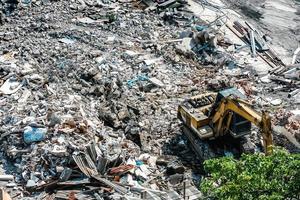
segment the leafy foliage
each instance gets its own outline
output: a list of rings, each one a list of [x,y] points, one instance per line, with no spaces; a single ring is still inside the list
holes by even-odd
[[[293,199],[300,199],[300,154],[291,154],[282,149],[276,149],[272,155],[268,156],[261,154],[245,154],[238,160],[231,157],[224,157],[205,161],[204,164],[205,169],[210,175],[204,179],[201,184],[201,191],[210,199],[242,200],[270,200]]]

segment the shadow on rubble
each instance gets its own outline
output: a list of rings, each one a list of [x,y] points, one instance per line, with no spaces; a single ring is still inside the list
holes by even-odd
[[[11,15],[17,8],[19,2],[17,1],[19,0],[6,0],[4,3],[0,1],[0,6],[2,3],[2,7],[1,11],[7,16]]]
[[[13,174],[18,169],[15,165],[15,160],[8,159],[6,155],[5,156],[3,152],[0,152],[0,159],[2,162],[1,161],[1,166],[2,174],[4,171],[4,174]]]
[[[199,156],[195,151],[191,143],[181,129],[181,132],[171,139],[170,141],[166,142],[162,148],[164,155],[171,155],[176,156],[183,165],[185,167],[192,170],[192,177],[194,181],[198,182],[200,177],[205,174],[204,165],[203,167],[203,162],[208,159],[231,155],[238,158],[241,154],[240,147],[240,141],[233,138],[229,136],[223,137],[213,140],[208,141],[204,141],[200,140],[201,147],[202,153],[202,157]]]
[[[263,6],[264,0],[263,1],[253,0],[243,1],[245,0],[239,1],[227,0],[227,2],[231,4],[234,7],[239,9],[241,13],[242,13],[246,16],[255,20],[260,20],[263,16],[263,12],[255,6],[253,5],[258,5]]]

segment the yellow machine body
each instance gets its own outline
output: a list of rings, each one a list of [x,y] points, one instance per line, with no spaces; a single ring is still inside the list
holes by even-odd
[[[238,94],[236,89],[229,89],[221,92],[229,94],[225,97],[216,93],[208,93],[196,96],[193,97],[183,102],[178,108],[178,117],[196,136],[202,140],[209,139],[214,139],[227,134],[231,134],[233,137],[238,138],[250,133],[251,123],[259,127],[261,131],[263,140],[263,145],[265,149],[265,153],[268,154],[272,153],[273,146],[273,142],[271,126],[271,120],[269,114],[266,112],[259,113],[253,109],[251,105],[246,101],[235,95],[230,94]],[[238,121],[232,120],[236,118],[242,119]],[[240,131],[244,126],[246,131]],[[247,125],[250,124],[250,127]]]

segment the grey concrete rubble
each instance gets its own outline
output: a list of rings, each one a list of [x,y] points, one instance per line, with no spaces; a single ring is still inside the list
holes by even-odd
[[[144,0],[140,1],[118,0],[0,0],[0,158],[0,184],[12,199],[201,199],[203,194],[198,190],[203,172],[202,160],[195,156],[177,118],[177,107],[187,97],[199,94],[206,90],[217,91],[226,87],[235,87],[260,109],[271,110],[273,122],[276,127],[274,134],[275,145],[283,146],[292,152],[299,152],[300,132],[300,62],[299,48],[300,44],[299,29],[295,24],[299,18],[299,4],[293,1],[284,7],[279,1],[263,1],[260,7],[244,4],[241,8],[232,1],[206,0]],[[236,149],[227,149],[225,153],[220,146],[212,150],[204,143],[198,145],[205,153],[204,158],[234,154]],[[247,142],[260,148],[260,136],[254,128]],[[281,29],[273,32],[274,26],[264,26],[278,20]],[[291,24],[284,26],[289,15],[293,17]],[[276,9],[285,10],[281,14],[273,15]],[[287,27],[290,31],[284,36]]]

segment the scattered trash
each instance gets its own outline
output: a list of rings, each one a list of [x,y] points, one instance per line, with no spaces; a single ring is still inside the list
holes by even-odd
[[[153,77],[148,79],[150,80],[149,81],[155,85],[159,87],[164,87],[165,86],[164,83],[157,79]]]
[[[300,52],[300,47],[298,47],[294,52],[291,64],[292,64],[292,65],[296,63],[297,56]]]
[[[275,106],[277,106],[281,104],[282,104],[282,100],[280,99],[273,99],[275,100],[271,100],[270,103]]]
[[[29,144],[33,142],[36,142],[44,140],[46,136],[47,130],[46,128],[40,128],[29,126],[28,126],[24,128],[24,132],[23,137],[25,143]]]
[[[67,38],[63,38],[58,40],[61,42],[67,44],[71,44],[75,43],[75,41],[71,39]]]
[[[166,9],[176,9],[186,6],[184,5],[188,3],[184,0],[167,0],[163,1],[143,0],[142,2],[149,7],[150,10],[155,10],[162,11]]]
[[[85,18],[81,18],[77,19],[78,21],[85,24],[89,24],[96,23],[96,21],[88,17],[83,17]]]
[[[33,180],[28,180],[26,186],[28,188],[33,187],[37,185],[35,181]]]
[[[0,180],[3,181],[9,181],[14,180],[14,176],[12,175],[0,175]]]
[[[13,78],[9,78],[11,79],[6,80],[2,86],[0,88],[0,93],[2,93],[8,95],[15,93],[21,88],[23,84],[18,81],[17,81]]]
[[[150,79],[146,76],[142,75],[140,76],[138,76],[138,77],[127,81],[127,85],[129,86],[130,89],[137,81],[147,81]]]

